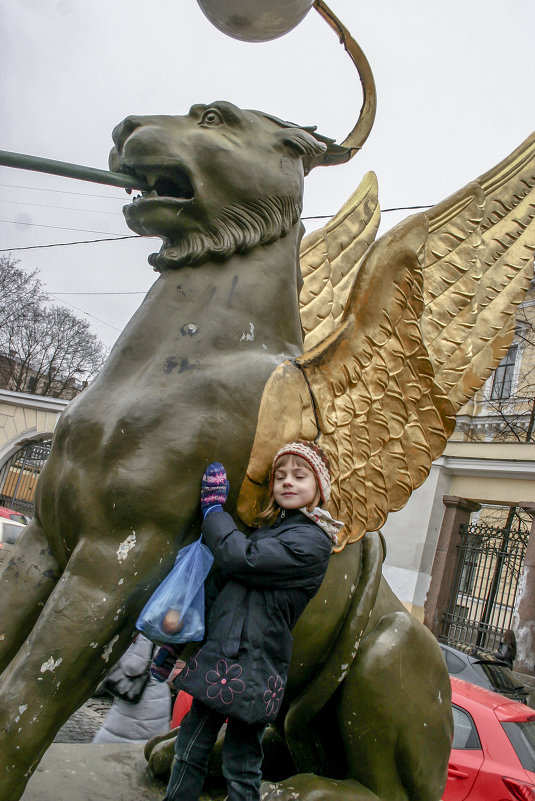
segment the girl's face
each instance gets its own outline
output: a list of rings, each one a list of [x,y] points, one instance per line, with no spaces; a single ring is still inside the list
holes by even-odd
[[[281,508],[289,510],[305,507],[312,507],[318,504],[320,497],[318,485],[314,474],[305,461],[291,454],[281,459],[276,465],[273,483],[273,498]]]

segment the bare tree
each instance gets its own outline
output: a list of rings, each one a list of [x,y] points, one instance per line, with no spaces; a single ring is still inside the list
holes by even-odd
[[[48,300],[42,289],[41,282],[36,278],[38,271],[27,272],[16,265],[20,263],[9,255],[0,255],[0,331],[7,325],[12,325],[31,306],[44,304]]]
[[[15,391],[26,391],[36,394],[70,398],[74,397],[102,366],[105,356],[104,346],[90,330],[88,323],[63,307],[45,305],[48,299],[42,290],[35,271],[29,274],[16,266],[17,262],[4,257],[0,262],[0,290],[2,294],[0,304],[0,385]]]
[[[515,336],[512,348],[515,359],[520,361],[515,376],[512,377],[510,391],[503,394],[495,390],[496,382],[499,377],[497,370],[491,389],[490,396],[488,401],[489,411],[496,416],[496,427],[494,440],[527,442],[532,439],[535,419],[535,315],[533,311],[533,292],[529,293],[527,302],[520,307],[517,316]]]
[[[101,369],[105,356],[104,348],[95,335],[91,333],[89,324],[64,308],[53,306],[46,311],[44,317],[45,328],[39,365],[39,376],[36,384],[41,386],[41,394],[52,394],[60,396],[76,381],[86,383]]]

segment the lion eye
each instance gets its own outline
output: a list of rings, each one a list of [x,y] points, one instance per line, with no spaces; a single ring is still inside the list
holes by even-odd
[[[211,110],[207,110],[203,115],[201,120],[201,124],[216,125],[221,123],[222,119],[218,112]]]

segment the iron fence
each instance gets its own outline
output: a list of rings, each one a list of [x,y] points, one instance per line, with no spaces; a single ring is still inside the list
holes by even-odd
[[[454,647],[489,652],[497,649],[505,631],[512,628],[512,619],[530,531],[530,525],[523,515],[512,506],[504,527],[482,524],[461,525],[455,574],[447,610],[442,614],[440,639]]]
[[[33,516],[35,487],[39,475],[49,455],[51,446],[51,439],[28,442],[23,446],[4,463],[0,469],[0,504],[30,516]]]

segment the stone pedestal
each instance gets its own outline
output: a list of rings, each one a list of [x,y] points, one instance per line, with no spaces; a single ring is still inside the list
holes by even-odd
[[[29,782],[20,801],[161,801],[165,794],[165,784],[154,779],[149,772],[143,753],[144,744],[56,744],[51,745]]]

